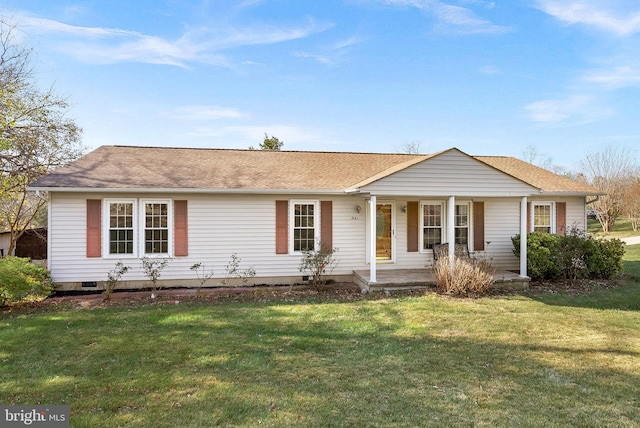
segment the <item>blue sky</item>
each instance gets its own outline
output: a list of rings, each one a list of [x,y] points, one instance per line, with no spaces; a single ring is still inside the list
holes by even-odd
[[[90,149],[106,144],[157,146],[243,148],[259,145],[266,133],[284,140],[284,150],[395,152],[406,143],[418,143],[425,153],[456,147],[472,155],[504,155],[520,157],[529,145],[558,164],[572,169],[585,154],[608,144],[635,147],[640,137],[640,4],[635,0],[532,0],[510,1],[458,0],[344,0],[340,1],[260,0],[231,1],[125,0],[119,1],[75,0],[0,0],[0,14],[18,25],[20,40],[33,49],[38,81],[69,97],[72,107],[69,114],[84,130],[83,143]]]

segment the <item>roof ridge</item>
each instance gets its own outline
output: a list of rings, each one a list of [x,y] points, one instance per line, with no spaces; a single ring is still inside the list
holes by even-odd
[[[144,149],[180,150],[224,151],[252,152],[265,153],[300,153],[341,155],[342,154],[368,155],[387,156],[396,156],[417,157],[434,155],[434,153],[417,154],[403,153],[377,152],[336,151],[316,150],[269,150],[242,148],[230,148],[208,147],[187,147],[165,146],[150,146],[128,145],[103,145],[96,148],[121,148]]]

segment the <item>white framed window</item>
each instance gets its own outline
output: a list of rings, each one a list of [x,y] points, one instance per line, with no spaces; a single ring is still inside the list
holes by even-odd
[[[290,239],[290,252],[294,254],[309,250],[317,250],[317,246],[319,241],[320,220],[319,203],[317,200],[290,200],[290,222],[289,220],[290,229],[289,233]]]
[[[456,204],[455,207],[454,220],[455,244],[459,244],[469,246],[470,242],[470,223],[471,225],[470,216],[471,208],[469,203],[464,203],[462,204]]]
[[[141,253],[146,256],[153,255],[169,256],[171,254],[172,232],[172,205],[169,200],[140,200],[140,207],[141,216],[140,241]]]
[[[420,216],[420,228],[422,232],[420,235],[420,247],[422,252],[432,250],[434,245],[441,244],[446,242],[447,218],[447,205],[446,201],[421,201]],[[455,203],[454,220],[454,230],[455,244],[461,244],[470,247],[472,244],[471,240],[472,220],[471,203],[467,202]]]
[[[420,235],[420,247],[423,251],[428,250],[432,250],[434,245],[440,244],[444,242],[445,232],[445,201],[421,201],[420,220],[420,227],[422,232]]]
[[[105,199],[103,211],[103,254],[108,258],[133,258],[147,256],[171,256],[173,249],[173,220],[172,205],[171,200]]]
[[[103,222],[104,228],[103,232],[104,240],[104,255],[116,257],[136,257],[136,209],[137,205],[135,200],[113,200],[107,199],[105,202],[105,217]]]
[[[554,202],[531,202],[531,232],[555,233],[555,217]]]

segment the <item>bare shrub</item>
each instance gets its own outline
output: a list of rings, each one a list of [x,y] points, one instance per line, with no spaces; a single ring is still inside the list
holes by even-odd
[[[109,270],[107,274],[108,279],[105,284],[104,300],[110,300],[111,295],[118,285],[120,284],[122,276],[130,270],[129,266],[124,265],[122,261],[118,261],[113,269]]]
[[[327,276],[331,275],[336,265],[337,261],[335,257],[336,248],[330,247],[324,244],[319,244],[319,249],[303,250],[303,256],[300,263],[299,271],[308,276],[309,276],[312,285],[319,291],[327,282]]]
[[[484,294],[494,282],[495,269],[492,265],[490,259],[483,258],[470,260],[458,257],[451,262],[447,256],[437,259],[434,268],[435,280],[438,288],[442,291],[448,294],[460,295],[471,294]]]
[[[254,265],[247,268],[241,268],[241,258],[236,253],[232,253],[230,262],[225,267],[225,277],[221,283],[226,287],[237,287],[245,285],[248,283],[249,279],[256,276],[256,271]]]

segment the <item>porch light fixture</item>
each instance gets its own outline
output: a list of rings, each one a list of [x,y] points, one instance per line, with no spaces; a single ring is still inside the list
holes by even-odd
[[[359,213],[361,212],[362,208],[360,205],[357,205],[356,208],[356,212]]]
[[[405,205],[401,207],[401,211],[404,213],[408,212],[407,211],[407,206]]]

